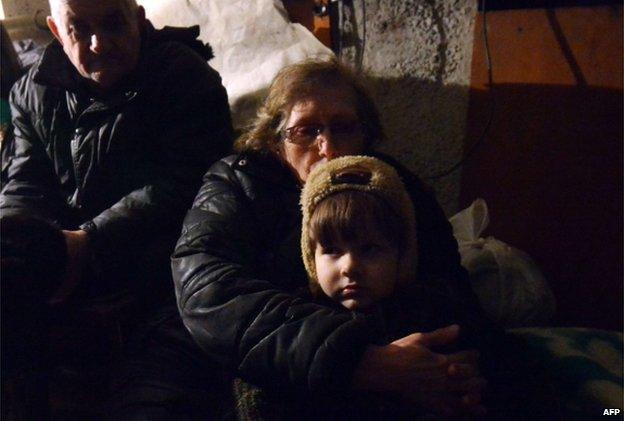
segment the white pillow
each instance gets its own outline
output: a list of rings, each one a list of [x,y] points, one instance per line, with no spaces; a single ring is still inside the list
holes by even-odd
[[[264,98],[267,88],[278,71],[283,67],[311,57],[329,56],[334,54],[302,26],[290,22],[281,0],[137,0],[145,8],[147,17],[158,28],[165,26],[185,26],[200,25],[200,40],[211,44],[215,57],[209,63],[220,73],[228,93],[234,126],[240,128],[246,125],[255,115],[257,107]]]

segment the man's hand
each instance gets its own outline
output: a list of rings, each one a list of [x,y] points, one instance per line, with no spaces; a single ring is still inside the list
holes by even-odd
[[[486,409],[480,405],[482,391],[486,385],[486,381],[480,377],[477,363],[478,352],[469,350],[446,355],[432,351],[438,348],[449,346],[455,343],[459,334],[459,326],[454,325],[428,333],[415,333],[399,339],[385,346],[368,346],[354,375],[354,388],[393,393],[430,411],[447,416],[464,413],[483,414]]]
[[[81,230],[71,231],[63,230],[62,232],[65,238],[67,249],[67,261],[64,280],[58,289],[49,301],[50,304],[55,305],[64,303],[75,289],[81,280],[83,271],[89,259],[90,254],[89,243],[89,239],[86,231]]]

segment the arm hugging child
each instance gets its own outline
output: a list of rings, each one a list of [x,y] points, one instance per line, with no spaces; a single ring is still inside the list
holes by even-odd
[[[385,345],[414,332],[428,332],[454,324],[460,325],[460,338],[451,349],[436,349],[437,352],[457,352],[461,350],[477,349],[481,353],[482,367],[497,389],[489,398],[504,413],[513,413],[521,402],[514,402],[510,396],[521,394],[528,384],[510,368],[522,363],[523,353],[508,352],[513,347],[501,330],[495,329],[487,319],[424,281],[417,279],[418,255],[414,206],[399,176],[393,167],[376,158],[364,156],[343,156],[317,166],[311,172],[302,191],[301,202],[303,217],[301,240],[302,257],[309,279],[309,289],[314,298],[326,304],[358,313],[369,319],[374,332],[373,344]],[[239,381],[237,393],[239,400],[243,391],[265,405],[257,406],[253,416],[240,416],[247,419],[284,418],[295,416],[307,419],[341,419],[363,417],[386,419],[419,417],[426,413],[417,403],[417,397],[408,403],[395,396],[349,391],[340,396],[320,396],[290,399],[265,395]],[[476,403],[480,401],[486,382],[479,376],[468,381],[479,383],[470,386]],[[499,387],[500,383],[506,385],[511,381],[516,387]],[[495,407],[491,415],[495,417],[500,413]]]

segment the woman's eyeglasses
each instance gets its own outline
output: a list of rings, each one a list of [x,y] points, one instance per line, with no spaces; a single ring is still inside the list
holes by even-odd
[[[327,130],[331,133],[332,138],[339,142],[342,141],[348,141],[357,136],[362,136],[362,125],[356,121],[351,122],[337,122],[329,125],[315,124],[296,125],[282,130],[282,139],[290,143],[305,147],[310,147],[314,145],[319,135],[323,133]]]

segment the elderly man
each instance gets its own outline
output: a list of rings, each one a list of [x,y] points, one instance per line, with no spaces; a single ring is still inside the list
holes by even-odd
[[[17,225],[33,220],[49,222],[64,238],[66,263],[59,279],[31,279],[30,291],[44,303],[80,302],[84,297],[113,293],[123,289],[134,291],[141,304],[153,305],[168,295],[173,300],[168,259],[180,230],[182,218],[201,182],[201,176],[211,162],[224,155],[231,148],[231,125],[226,92],[217,73],[205,63],[211,55],[210,48],[196,40],[198,28],[155,30],[134,0],[51,0],[47,23],[55,39],[46,49],[42,57],[12,89],[10,100],[15,137],[6,180],[0,196],[3,231],[20,233]],[[11,279],[3,276],[2,303],[19,301],[12,289]],[[18,317],[3,307],[3,327]],[[15,264],[14,256],[3,255],[3,269],[7,260]],[[19,342],[19,329],[9,329]],[[18,278],[25,271],[16,271]]]

